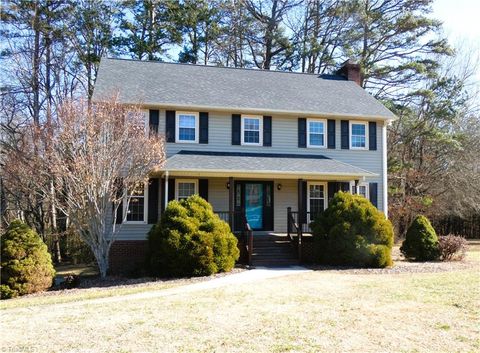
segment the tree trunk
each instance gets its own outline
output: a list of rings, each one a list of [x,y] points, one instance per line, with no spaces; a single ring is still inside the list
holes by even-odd
[[[33,119],[35,126],[39,127],[40,111],[40,98],[39,100],[40,92],[39,77],[40,55],[40,29],[39,12],[39,8],[38,1],[36,1],[35,6],[33,22],[34,38],[33,64],[32,73],[32,80],[33,106],[32,108],[33,112]]]

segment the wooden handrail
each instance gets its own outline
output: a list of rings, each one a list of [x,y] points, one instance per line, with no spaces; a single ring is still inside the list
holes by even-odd
[[[293,246],[297,248],[297,252],[299,259],[299,261],[302,261],[302,238],[303,234],[302,229],[302,224],[298,222],[299,223],[296,222],[290,207],[288,207],[287,210],[287,235],[291,242]],[[291,227],[295,228],[295,232],[297,237],[296,241],[291,234]]]
[[[247,260],[249,265],[253,264],[252,263],[253,247],[253,232],[250,226],[246,217],[245,212],[241,211],[214,211],[219,217],[221,219],[231,225],[231,228],[233,228],[235,215],[239,217],[241,223],[240,228],[241,228],[240,232],[239,237],[242,241],[245,249],[247,253]]]

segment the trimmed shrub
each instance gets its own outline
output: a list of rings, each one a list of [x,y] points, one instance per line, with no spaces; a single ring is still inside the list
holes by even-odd
[[[195,276],[208,275],[219,272],[226,272],[231,270],[239,256],[236,237],[232,233],[228,224],[220,219],[214,212],[210,204],[198,195],[194,195],[185,200],[169,202],[159,224],[153,226],[148,235],[149,247],[147,258],[147,266],[153,275],[168,276]]]
[[[407,230],[406,237],[401,246],[400,249],[405,258],[417,261],[430,261],[438,259],[439,255],[439,242],[436,233],[429,220],[425,216],[419,215],[414,220]]]
[[[316,257],[319,262],[334,265],[348,265],[372,267],[384,267],[392,265],[391,251],[393,244],[393,228],[390,221],[386,219],[385,215],[381,212],[366,199],[359,195],[353,195],[349,193],[338,192],[329,203],[329,207],[311,224],[312,231],[315,241]]]
[[[438,236],[439,246],[440,260],[445,261],[463,260],[465,256],[467,247],[467,242],[465,238],[461,236],[458,236],[450,234],[446,236]]]
[[[45,290],[51,286],[55,273],[51,258],[46,246],[35,231],[19,220],[14,220],[1,237],[1,295],[2,299],[9,298]]]

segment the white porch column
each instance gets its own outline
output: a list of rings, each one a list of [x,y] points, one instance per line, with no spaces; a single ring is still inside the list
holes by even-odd
[[[382,162],[383,166],[382,181],[383,205],[383,210],[386,217],[388,218],[388,189],[387,185],[388,181],[387,174],[387,127],[388,123],[384,121],[382,128]]]

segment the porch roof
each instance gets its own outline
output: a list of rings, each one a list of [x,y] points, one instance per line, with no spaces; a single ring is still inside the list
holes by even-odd
[[[240,177],[267,177],[272,176],[290,179],[304,178],[304,179],[321,177],[325,179],[342,179],[349,180],[356,178],[379,176],[378,174],[320,155],[286,154],[260,153],[216,152],[190,151],[183,150],[167,159],[164,169],[171,175],[183,176]]]

